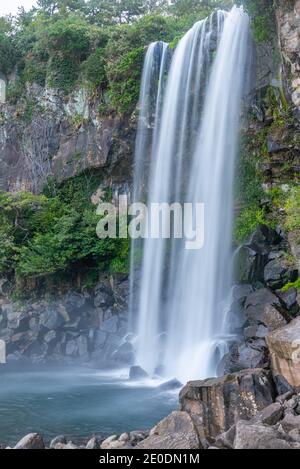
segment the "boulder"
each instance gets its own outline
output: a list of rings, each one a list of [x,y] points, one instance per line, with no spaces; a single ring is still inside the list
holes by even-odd
[[[281,306],[279,299],[273,294],[271,290],[264,288],[256,291],[250,294],[247,298],[245,304],[245,311],[246,317],[250,325],[256,324],[260,325],[264,325],[269,331],[275,330],[287,324],[287,320],[283,316],[279,310]]]
[[[269,405],[273,403],[274,397],[274,392],[273,383],[269,372],[259,369],[253,370],[246,370],[219,378],[189,382],[182,390],[180,394],[180,406],[181,410],[188,412],[192,417],[197,427],[199,434],[206,438],[213,437],[225,432],[238,421],[242,419],[251,419],[259,412]]]
[[[97,437],[92,437],[88,442],[86,446],[86,449],[89,450],[100,449],[101,447],[101,439],[100,439]]]
[[[291,442],[291,439],[277,430],[273,427],[268,426],[261,424],[251,424],[248,422],[241,420],[236,424],[236,433],[234,443],[234,449],[238,450],[257,449],[295,449],[299,447],[296,443]]]
[[[273,375],[276,376],[281,375],[291,387],[300,387],[300,318],[298,317],[288,325],[273,332],[267,336],[267,343],[269,348],[271,359]]]
[[[43,439],[41,435],[37,433],[30,433],[24,437],[18,442],[14,448],[15,449],[45,449],[45,445]]]
[[[131,366],[129,374],[129,379],[132,380],[143,379],[148,378],[148,374],[147,373],[142,367],[138,366]]]
[[[284,409],[283,405],[278,402],[276,402],[265,408],[262,412],[255,416],[253,420],[260,423],[267,425],[272,426],[276,425],[282,418],[284,413]]]
[[[288,283],[296,280],[298,276],[298,272],[297,269],[290,268],[287,263],[285,257],[280,257],[270,261],[265,267],[264,272],[264,280],[265,284],[274,289],[279,289]]]
[[[160,385],[158,387],[159,390],[164,391],[174,390],[175,389],[182,388],[182,383],[175,378],[173,379],[163,383]]]
[[[137,444],[136,449],[187,449],[191,450],[200,448],[200,444],[196,429],[192,420],[192,419],[188,413],[180,411],[175,411],[160,422],[152,429],[148,438]]]
[[[65,445],[67,444],[67,440],[65,436],[63,435],[62,435],[55,437],[50,443],[50,449],[57,449],[57,445]]]

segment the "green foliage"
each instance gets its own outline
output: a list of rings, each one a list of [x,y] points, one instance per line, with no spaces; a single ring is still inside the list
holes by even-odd
[[[101,48],[97,48],[88,58],[82,65],[82,70],[83,76],[90,85],[92,89],[104,88],[107,82],[105,49]]]
[[[128,272],[129,254],[129,241],[121,239],[99,239],[96,234],[96,227],[100,217],[96,215],[96,207],[90,202],[90,198],[97,185],[98,177],[85,175],[70,180],[62,186],[57,186],[49,181],[45,195],[37,196],[24,192],[14,194],[0,192],[0,273],[16,274],[18,278],[42,276],[67,271],[75,265],[79,266],[82,263],[93,271],[102,269],[108,272]]]
[[[246,240],[251,233],[260,225],[265,225],[267,224],[264,211],[262,208],[255,206],[250,206],[241,211],[239,216],[236,221],[235,232],[235,237],[237,242],[241,243]]]
[[[241,149],[241,153],[237,175],[237,185],[235,189],[237,199],[241,207],[240,212],[236,219],[235,228],[235,239],[238,244],[246,240],[259,224],[267,224],[264,210],[261,205],[261,201],[265,195],[262,187],[263,179],[258,166],[258,157],[253,151],[253,145],[258,147],[258,151],[260,154],[264,147],[266,137],[264,133],[257,140],[257,135],[244,138]]]
[[[293,188],[286,202],[285,207],[286,214],[285,227],[287,231],[300,231],[300,186]]]
[[[258,43],[270,41],[272,40],[276,31],[276,21],[273,3],[273,0],[240,0],[235,3],[243,4],[251,19],[253,30],[255,38]]]
[[[295,282],[286,284],[282,289],[283,292],[287,292],[290,288],[297,288],[295,289],[300,290],[300,276]]]
[[[116,63],[113,66],[108,72],[109,80],[109,94],[112,106],[120,113],[125,113],[133,110],[134,107],[138,101],[139,96],[141,72],[142,68],[144,50],[142,47],[131,51],[126,54]]]
[[[16,51],[15,50],[13,40],[11,36],[12,28],[10,21],[4,18],[0,18],[0,71],[6,74],[10,73],[13,69],[17,59]]]

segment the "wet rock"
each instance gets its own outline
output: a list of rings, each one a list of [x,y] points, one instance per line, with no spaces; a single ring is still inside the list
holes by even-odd
[[[148,374],[147,373],[142,367],[138,366],[131,366],[129,374],[129,379],[131,380],[135,380],[148,378]]]
[[[18,442],[14,448],[15,449],[45,449],[45,445],[43,439],[41,435],[37,433],[30,433],[23,438]]]
[[[56,446],[59,444],[67,445],[67,440],[65,436],[63,435],[62,435],[55,437],[50,443],[50,449],[56,449]]]
[[[274,401],[274,390],[272,380],[269,372],[259,369],[255,370],[246,370],[219,378],[200,381],[189,382],[183,389],[180,394],[180,408],[191,415],[199,433],[203,432],[206,437],[216,436],[225,432],[238,421],[242,419],[250,419]]]
[[[92,437],[88,442],[86,446],[86,449],[89,450],[100,449],[101,447],[101,439],[100,439],[97,437]]]
[[[101,326],[101,329],[103,332],[115,334],[118,330],[118,317],[116,316],[114,316],[104,322]]]
[[[52,309],[49,308],[40,315],[40,324],[44,327],[50,330],[56,329],[60,327],[63,323],[63,320],[61,316],[56,310]]]
[[[199,439],[193,422],[189,414],[185,412],[175,411],[156,425],[150,432],[150,436],[137,445],[135,449],[200,449],[200,444]]]
[[[118,439],[117,435],[112,435],[104,440],[101,444],[101,449],[110,449],[110,447],[112,443],[117,441]]]
[[[267,342],[271,357],[273,376],[282,375],[291,387],[300,387],[300,318],[295,318],[290,324],[271,333],[267,337]]]
[[[158,389],[162,391],[167,391],[182,388],[182,383],[180,382],[175,378],[175,379],[170,380],[158,386]]]
[[[134,349],[133,345],[129,342],[125,342],[119,346],[113,356],[115,360],[121,363],[130,364],[134,363],[135,356]]]

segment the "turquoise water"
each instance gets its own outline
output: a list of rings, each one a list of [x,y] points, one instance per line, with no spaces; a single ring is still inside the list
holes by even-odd
[[[15,444],[21,437],[31,432],[41,432],[47,442],[55,436],[62,434],[74,439],[94,435],[109,435],[126,431],[149,429],[178,406],[178,394],[162,392],[157,389],[157,383],[132,383],[128,382],[126,375],[119,372],[108,374],[93,370],[52,370],[9,371],[0,369],[0,443]]]

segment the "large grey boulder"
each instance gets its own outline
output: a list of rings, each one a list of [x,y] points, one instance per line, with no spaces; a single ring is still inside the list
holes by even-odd
[[[260,424],[253,424],[243,421],[239,421],[236,426],[236,433],[234,443],[234,449],[238,450],[257,449],[300,449],[300,444],[293,442],[288,436],[281,433],[276,428]]]
[[[213,437],[225,432],[240,419],[249,420],[274,401],[274,387],[270,372],[260,369],[253,370],[245,370],[219,378],[209,379],[201,381],[193,381],[188,383],[182,390],[180,394],[180,408],[190,414],[197,428],[199,434],[203,439]]]
[[[188,413],[185,412],[175,411],[156,425],[150,432],[150,436],[137,445],[135,449],[187,449],[191,450],[200,448],[200,444],[197,432],[191,417]]]

